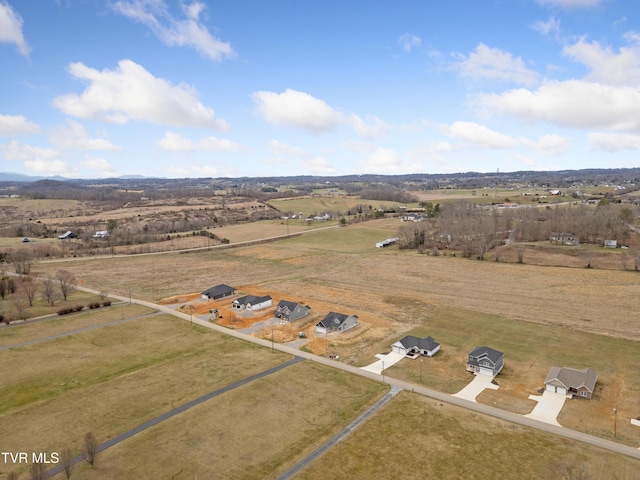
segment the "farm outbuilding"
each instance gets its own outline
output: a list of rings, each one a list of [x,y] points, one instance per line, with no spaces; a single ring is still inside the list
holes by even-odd
[[[396,237],[387,239],[384,240],[376,243],[376,248],[382,248],[397,243],[400,239]]]
[[[63,234],[58,236],[59,241],[60,240],[73,239],[77,239],[78,237],[79,236],[75,233],[71,231],[67,231],[67,232]]]

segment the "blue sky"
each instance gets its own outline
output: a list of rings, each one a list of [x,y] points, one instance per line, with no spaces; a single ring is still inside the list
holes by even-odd
[[[565,0],[333,1],[274,0],[270,1],[90,0],[0,0],[0,171],[87,178],[137,174],[149,176],[186,177],[434,173],[636,167],[640,144],[640,12],[636,0]]]

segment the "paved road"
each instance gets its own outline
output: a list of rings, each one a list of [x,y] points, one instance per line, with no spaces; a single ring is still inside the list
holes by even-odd
[[[97,451],[101,452],[137,434],[166,420],[213,398],[228,392],[234,389],[293,365],[304,360],[302,357],[296,356],[293,359],[264,371],[241,380],[193,400],[167,412],[144,423],[105,442],[99,445]],[[64,465],[60,464],[55,467],[45,472],[44,478],[47,479],[55,475],[64,471]],[[71,460],[72,466],[84,460],[83,455],[78,455]]]
[[[42,338],[20,343],[4,346],[0,346],[0,351],[5,350],[22,347],[49,341],[84,332],[109,326],[123,323],[151,316],[160,315],[159,311],[133,317],[129,317],[114,321],[85,327]]]
[[[354,430],[402,390],[397,387],[392,387],[390,391],[377,402],[331,439],[308,455],[295,465],[277,478],[277,480],[287,480],[296,474],[331,448],[335,446]]]
[[[390,385],[402,388],[447,403],[480,413],[577,441],[635,458],[640,460],[640,450],[609,440],[566,428],[556,426],[497,408],[473,402],[415,384],[384,376],[384,382]],[[282,344],[275,344],[273,348],[286,353],[297,356],[331,367],[340,369],[367,378],[378,381],[383,380],[380,375],[373,373],[323,357],[299,350],[294,349]],[[193,323],[220,333],[257,344],[268,348],[272,348],[271,342],[214,324],[194,317]],[[132,299],[132,302],[162,311],[187,321],[191,321],[189,315],[147,301]],[[130,297],[110,294],[110,297],[128,301]],[[98,294],[98,291],[82,288],[82,290]]]

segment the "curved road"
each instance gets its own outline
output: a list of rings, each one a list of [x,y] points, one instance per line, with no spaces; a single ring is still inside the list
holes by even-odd
[[[400,380],[368,372],[357,367],[340,363],[334,360],[319,356],[266,340],[261,339],[193,317],[192,322],[223,334],[254,343],[269,348],[273,348],[296,357],[300,357],[357,375],[377,381],[382,381],[390,386],[408,390],[447,403],[490,416],[580,442],[638,459],[640,459],[640,449],[635,448],[609,440],[566,428],[556,426],[493,407],[473,402],[425,387]],[[187,321],[191,320],[190,315],[179,312],[164,306],[141,300],[131,299],[132,303],[143,305],[177,317]],[[129,302],[129,297],[110,294],[110,297]],[[78,287],[90,293],[99,294],[96,290]]]

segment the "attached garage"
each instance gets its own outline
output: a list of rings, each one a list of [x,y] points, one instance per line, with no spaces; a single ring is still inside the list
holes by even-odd
[[[494,372],[492,368],[482,367],[479,368],[479,373],[483,375],[492,376],[492,377],[494,376]]]
[[[565,395],[567,394],[567,390],[566,387],[560,386],[556,386],[551,384],[547,384],[546,386],[546,390],[548,391]]]

